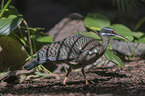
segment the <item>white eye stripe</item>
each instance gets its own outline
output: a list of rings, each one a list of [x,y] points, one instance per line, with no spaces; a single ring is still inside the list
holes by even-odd
[[[102,36],[107,35],[108,36],[113,34],[110,33],[101,33]]]

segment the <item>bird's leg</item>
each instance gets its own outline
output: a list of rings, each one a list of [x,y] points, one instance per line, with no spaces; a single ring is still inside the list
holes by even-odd
[[[70,66],[65,77],[62,83],[64,86],[66,83],[66,81],[69,74],[72,70]]]
[[[83,66],[82,70],[81,70],[85,80],[86,84],[89,84],[86,78],[85,71],[84,72],[84,68]]]

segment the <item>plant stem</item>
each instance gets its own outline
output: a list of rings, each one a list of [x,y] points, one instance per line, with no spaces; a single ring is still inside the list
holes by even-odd
[[[50,74],[53,72],[50,71],[42,65],[39,65]]]
[[[21,26],[19,24],[18,28],[20,32],[21,38],[25,39],[24,38],[23,33],[22,34]]]
[[[5,11],[5,10],[8,6],[12,0],[8,0],[8,1],[5,5],[3,9],[1,10],[0,17],[1,18],[3,14]],[[3,1],[2,2],[3,4]]]
[[[133,50],[128,58],[130,61],[130,59],[133,55],[133,54],[138,46],[139,44],[138,42],[137,44]]]
[[[1,11],[2,11],[4,4],[4,0],[2,0],[1,5]]]
[[[37,38],[34,36],[34,32],[32,32],[32,34],[34,37],[32,40],[33,43],[34,53],[36,53],[36,46],[34,38]]]
[[[128,43],[129,42],[126,42],[129,49],[130,55],[132,52],[132,51]],[[130,59],[129,57],[128,59]]]
[[[145,17],[144,17],[140,20],[139,21],[136,25],[134,29],[136,32],[138,30],[145,21]]]
[[[29,31],[27,22],[23,19],[23,23],[25,24],[28,34],[28,37],[30,45],[30,53],[32,59],[33,57],[33,51],[32,44],[30,36],[30,31]]]

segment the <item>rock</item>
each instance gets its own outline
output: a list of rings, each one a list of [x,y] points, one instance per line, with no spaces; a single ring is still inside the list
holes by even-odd
[[[10,36],[3,36],[5,37],[0,37],[0,72],[2,72],[6,71],[11,70],[11,71],[16,70],[20,68],[24,65],[25,60],[27,57],[27,55],[23,49],[22,51],[23,46],[19,43],[20,42]]]
[[[69,15],[63,19],[57,24],[56,24],[54,28],[52,28],[49,32],[45,33],[48,34],[52,37],[54,42],[57,41],[64,39],[65,37],[69,37],[75,35],[76,32],[86,31],[86,30],[83,20],[83,16],[79,15],[81,14],[75,13],[73,13]]]
[[[133,56],[145,56],[145,44],[141,43],[139,43],[139,46],[138,44],[134,42],[127,42],[121,41],[110,39],[110,43],[113,49],[114,50],[124,55],[129,56],[130,56],[132,51],[133,51],[136,46],[138,45],[138,47],[136,49],[134,53],[133,52]],[[130,47],[131,51],[131,53],[129,49],[129,48]],[[126,44],[128,43],[128,45]],[[129,45],[129,47],[128,46]]]

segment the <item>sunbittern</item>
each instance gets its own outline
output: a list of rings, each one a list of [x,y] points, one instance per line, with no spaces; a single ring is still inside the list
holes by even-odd
[[[112,28],[105,27],[100,30],[99,35],[100,36],[102,40],[102,44],[100,44],[98,40],[92,37],[85,36],[81,34],[76,35],[71,37],[68,37],[60,41],[55,42],[48,45],[43,46],[36,54],[37,54],[35,60],[34,60],[28,64],[23,67],[28,70],[29,70],[37,66],[46,62],[52,62],[56,64],[58,64],[65,63],[69,65],[69,68],[67,73],[64,79],[63,84],[66,84],[66,80],[68,76],[72,69],[72,68],[74,69],[78,68],[82,68],[82,73],[84,77],[86,84],[88,84],[88,82],[85,75],[84,68],[88,65],[95,62],[98,59],[103,55],[107,47],[108,41],[109,41],[108,37],[115,36],[126,39],[126,38],[116,33],[115,30],[111,29]],[[97,35],[97,32],[96,33]]]

